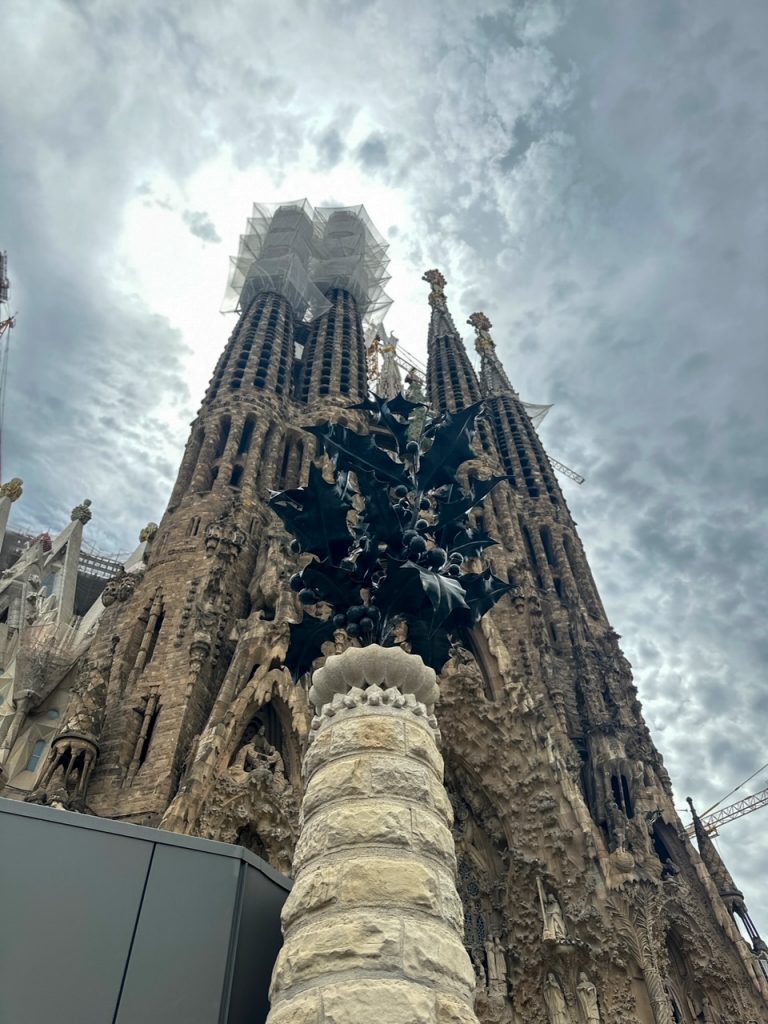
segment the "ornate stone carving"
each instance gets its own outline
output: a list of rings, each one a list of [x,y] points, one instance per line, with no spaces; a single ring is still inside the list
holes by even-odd
[[[142,543],[152,540],[156,534],[159,528],[157,523],[153,522],[149,522],[140,532],[139,537],[139,541]]]
[[[23,490],[22,486],[23,482],[22,478],[15,477],[0,486],[0,498],[5,497],[9,498],[12,503],[16,501],[21,497]]]
[[[580,972],[577,988],[577,998],[583,1018],[584,1024],[600,1024],[601,1019],[598,1004],[597,989],[584,972]]]
[[[551,971],[545,980],[543,993],[550,1024],[573,1024],[572,1018],[568,1010],[563,992],[556,976]]]
[[[137,585],[143,577],[142,571],[128,571],[121,569],[118,574],[110,579],[105,586],[101,596],[102,605],[109,607],[116,602],[123,602],[129,599],[135,591]]]
[[[90,499],[85,499],[82,503],[76,506],[72,509],[71,516],[71,521],[78,521],[85,525],[92,519],[92,513],[90,507],[92,503]]]

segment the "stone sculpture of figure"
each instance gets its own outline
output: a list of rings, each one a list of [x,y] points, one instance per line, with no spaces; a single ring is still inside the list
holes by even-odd
[[[487,986],[487,977],[486,972],[479,955],[474,949],[471,953],[471,958],[476,978],[476,983],[478,990],[484,990]]]
[[[265,768],[277,776],[284,777],[284,762],[280,753],[266,738],[264,726],[260,726],[257,733],[253,737],[250,743],[245,746],[242,762],[242,768],[246,773],[258,768]]]
[[[551,1024],[572,1024],[563,993],[556,976],[550,971],[544,985],[544,999]]]
[[[600,1024],[600,1015],[597,996],[597,991],[594,985],[589,979],[585,973],[581,972],[579,976],[579,981],[577,987],[577,997],[583,1016],[585,1024]]]
[[[553,941],[566,939],[567,935],[561,906],[553,893],[548,893],[545,899],[544,906],[544,922],[543,939]]]
[[[507,968],[505,951],[498,936],[494,936],[485,942],[485,949],[488,968],[488,982],[490,988],[505,990],[507,979]]]

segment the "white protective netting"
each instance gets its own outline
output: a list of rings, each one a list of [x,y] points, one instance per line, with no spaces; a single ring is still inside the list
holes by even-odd
[[[535,404],[522,401],[522,404],[534,427],[537,429],[552,407],[552,404]]]
[[[317,242],[317,253],[312,262],[312,279],[321,291],[338,288],[348,291],[355,299],[363,319],[382,321],[392,302],[384,289],[390,277],[386,272],[389,262],[387,255],[388,245],[373,224],[363,206],[318,208],[315,213],[315,223]]]
[[[245,234],[241,235],[238,254],[230,259],[231,271],[221,312],[239,312],[248,306],[257,293],[271,291],[284,296],[292,306],[297,317],[316,316],[329,308],[329,303],[309,278],[309,264],[314,251],[314,211],[306,198],[293,202],[278,204],[254,204],[252,215],[247,221]]]
[[[330,305],[324,293],[333,288],[343,288],[353,295],[364,318],[382,318],[392,301],[383,291],[386,282],[387,246],[362,206],[344,208],[331,207],[314,210],[306,199],[280,204],[255,204],[240,243],[237,256],[231,258],[231,271],[221,312],[239,312],[247,307],[255,295],[263,291],[273,291],[284,296],[291,304],[298,318],[311,319],[326,311]]]

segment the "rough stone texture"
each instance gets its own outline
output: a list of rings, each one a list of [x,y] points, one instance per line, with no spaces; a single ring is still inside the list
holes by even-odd
[[[603,610],[576,528],[529,416],[501,367],[485,324],[478,320],[481,373],[477,379],[447,307],[441,276],[430,275],[428,399],[438,409],[456,409],[484,394],[488,404],[478,426],[479,457],[465,468],[478,476],[507,475],[473,516],[499,543],[468,569],[491,568],[516,586],[454,653],[441,676],[438,706],[468,949],[478,978],[476,1009],[482,1024],[519,1020],[547,1024],[544,981],[554,973],[573,1022],[581,1020],[576,990],[581,971],[595,984],[602,1023],[651,1024],[677,1019],[691,1024],[706,1013],[717,1023],[766,1019],[766,986],[751,954],[676,813],[667,773],[644,722],[630,670]],[[333,736],[314,721],[305,686],[293,686],[282,666],[289,622],[301,617],[287,580],[302,562],[266,505],[269,491],[305,481],[315,448],[299,426],[341,416],[355,428],[360,414],[347,406],[363,398],[365,354],[362,327],[349,295],[333,293],[331,310],[307,332],[282,297],[262,292],[243,312],[219,360],[190,436],[168,508],[143,551],[142,572],[116,575],[87,654],[95,687],[104,677],[106,695],[97,759],[85,795],[85,808],[95,813],[245,845],[285,872],[291,870],[299,832],[303,756],[309,773],[326,760]],[[319,808],[336,797],[367,796],[370,777],[355,758],[330,765],[314,789]],[[412,797],[410,853],[451,861],[444,827],[433,829],[427,797]],[[423,722],[403,711],[407,755],[434,780],[440,762],[417,752]],[[544,940],[540,892],[553,894],[561,907],[567,943]],[[309,823],[302,833],[299,859],[325,854],[324,836]],[[62,711],[80,669],[75,666],[49,697]],[[305,344],[305,366],[291,374],[296,340]],[[360,1013],[351,1005],[349,1020],[374,1020],[360,991]],[[36,786],[34,776],[24,786],[3,795],[23,796]],[[450,1002],[430,1010],[452,1021]],[[7,763],[19,760],[24,728]],[[430,789],[440,816],[450,811]],[[405,848],[399,841],[388,846],[388,857]],[[254,740],[260,723],[266,744]],[[382,784],[382,803],[394,795]]]
[[[442,785],[436,743],[437,729],[423,718],[418,726],[408,722],[413,708],[398,705],[399,692],[390,678],[387,704],[370,704],[362,699],[328,717],[322,714],[342,690],[324,685],[311,688],[319,718],[312,747],[323,752],[305,760],[305,793],[301,811],[303,823],[295,860],[296,880],[283,911],[284,944],[274,969],[271,992],[273,1016],[279,1021],[283,1003],[313,986],[321,998],[320,1022],[372,1019],[385,1024],[407,1020],[437,1021],[437,995],[450,997],[450,1005],[464,1006],[465,1019],[471,1021],[475,976],[462,940],[463,924],[455,881],[455,857],[449,828],[449,803],[434,799]],[[379,652],[365,650],[339,656],[336,661],[345,688],[360,690],[368,654],[374,662]],[[429,674],[419,658],[397,651],[396,662]],[[356,667],[351,677],[346,660]],[[424,809],[425,802],[441,809]],[[364,975],[372,981],[359,984]]]

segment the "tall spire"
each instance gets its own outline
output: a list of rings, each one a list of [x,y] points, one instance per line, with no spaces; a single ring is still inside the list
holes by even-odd
[[[440,411],[453,411],[470,405],[480,400],[481,394],[477,376],[469,360],[464,345],[448,309],[444,290],[446,281],[440,270],[433,269],[425,272],[422,279],[431,285],[429,300],[432,310],[428,338],[427,397],[432,406]]]
[[[743,905],[743,894],[736,886],[730,874],[712,841],[701,819],[695,809],[692,798],[688,797],[687,801],[690,806],[699,853],[706,868],[716,885],[720,896],[726,904],[731,912]]]
[[[483,397],[488,397],[504,393],[516,393],[497,355],[495,343],[490,334],[491,322],[484,312],[475,312],[468,318],[467,323],[474,328],[477,335],[475,345],[481,359],[479,379],[480,387]]]

